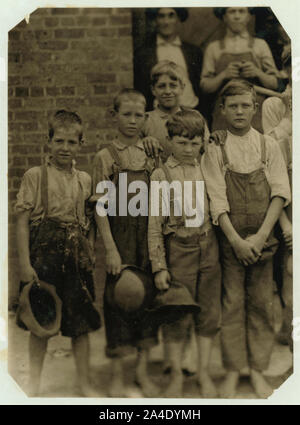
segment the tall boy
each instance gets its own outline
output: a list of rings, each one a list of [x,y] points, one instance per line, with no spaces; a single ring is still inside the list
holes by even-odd
[[[109,395],[113,397],[122,397],[126,396],[123,379],[122,359],[135,348],[139,349],[138,363],[136,371],[136,377],[142,387],[144,395],[153,397],[157,396],[157,390],[147,376],[147,348],[153,345],[156,340],[156,329],[148,318],[147,313],[139,312],[139,316],[129,315],[119,309],[113,300],[115,277],[120,274],[123,265],[128,264],[137,266],[145,271],[149,271],[149,264],[147,242],[147,225],[148,217],[139,215],[132,217],[128,211],[126,216],[119,214],[111,217],[95,215],[98,228],[102,236],[106,255],[107,276],[104,297],[104,311],[107,343],[106,354],[111,358],[112,374],[109,391]],[[117,131],[117,136],[109,146],[103,148],[96,156],[93,171],[93,180],[95,200],[101,196],[95,193],[99,182],[112,180],[115,184],[118,192],[120,173],[126,173],[128,183],[139,180],[148,184],[149,175],[153,168],[153,161],[146,156],[142,141],[139,136],[145,120],[145,109],[146,101],[142,94],[132,89],[123,89],[114,101],[114,107],[111,113],[114,124]],[[130,201],[130,193],[127,200]]]
[[[227,131],[215,132],[212,137],[204,156],[203,171],[210,199],[213,222],[220,225],[222,231],[221,238],[223,282],[222,343],[224,364],[228,372],[221,389],[223,397],[234,398],[239,377],[240,370],[249,365],[251,382],[258,397],[267,397],[273,392],[261,373],[268,367],[274,341],[273,320],[273,292],[272,257],[274,242],[272,235],[273,228],[281,213],[283,206],[290,202],[290,189],[285,165],[278,145],[269,136],[263,136],[251,127],[251,121],[257,109],[255,92],[251,84],[241,79],[229,83],[225,88],[222,95],[222,111],[227,123]]]
[[[188,227],[184,211],[181,215],[174,215],[173,207],[176,199],[172,198],[170,216],[150,215],[149,220],[148,240],[150,257],[156,286],[160,292],[156,299],[156,307],[161,307],[157,311],[166,312],[162,325],[164,340],[171,367],[171,377],[170,382],[164,393],[165,397],[181,397],[183,382],[181,359],[190,324],[192,310],[193,314],[198,350],[198,380],[204,397],[216,397],[216,390],[213,382],[208,373],[208,368],[213,338],[219,329],[220,324],[221,280],[218,246],[215,234],[210,219],[208,201],[205,188],[199,204],[205,219],[195,227]],[[151,182],[157,181],[180,182],[182,189],[186,182],[192,182],[193,188],[192,196],[193,206],[200,193],[196,193],[195,182],[204,182],[200,165],[198,161],[204,138],[205,121],[197,111],[191,110],[182,110],[167,121],[167,128],[172,148],[172,153],[164,165],[154,171],[151,177]],[[162,197],[162,202],[169,202],[166,198]]]
[[[74,160],[83,142],[82,135],[82,123],[79,115],[63,110],[56,112],[49,124],[49,143],[50,154],[44,165],[29,169],[24,175],[16,203],[17,219],[17,241],[20,263],[21,291],[25,285],[33,280],[42,280],[54,286],[62,302],[61,334],[72,338],[72,346],[82,394],[86,396],[96,396],[90,386],[88,357],[89,351],[88,332],[100,328],[100,318],[93,306],[94,290],[92,271],[91,247],[87,237],[93,238],[93,230],[85,213],[85,203],[91,194],[91,177],[86,173],[75,169]],[[34,396],[39,394],[41,372],[47,347],[48,339],[39,337],[31,332],[29,346],[30,378],[30,393]]]

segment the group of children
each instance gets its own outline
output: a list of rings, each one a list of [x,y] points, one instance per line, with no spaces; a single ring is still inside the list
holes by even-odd
[[[106,354],[111,360],[111,377],[107,395],[113,397],[127,397],[123,379],[123,359],[133,349],[137,349],[136,381],[141,387],[145,397],[183,397],[182,356],[192,330],[196,334],[198,370],[197,378],[203,397],[233,398],[236,393],[240,371],[249,365],[251,382],[258,397],[267,398],[273,391],[263,377],[263,371],[268,367],[274,341],[273,306],[273,255],[277,247],[273,232],[276,221],[281,221],[288,252],[292,249],[290,216],[286,209],[292,199],[286,164],[278,143],[272,137],[276,130],[270,129],[263,135],[250,126],[257,109],[256,93],[252,85],[243,79],[234,79],[227,84],[222,93],[220,109],[228,130],[219,130],[210,135],[205,120],[197,110],[180,107],[180,98],[184,85],[179,68],[171,61],[162,61],[153,68],[151,74],[151,89],[157,103],[156,110],[145,113],[146,100],[143,95],[133,89],[124,89],[118,95],[110,112],[117,134],[114,140],[102,147],[95,157],[92,176],[75,168],[74,161],[83,141],[81,120],[77,114],[63,110],[57,112],[49,124],[49,156],[44,165],[30,169],[24,175],[17,201],[18,224],[17,231],[22,287],[29,282],[40,279],[54,285],[63,303],[61,333],[71,338],[82,395],[97,396],[89,383],[89,357],[88,332],[98,329],[102,325],[89,311],[94,308],[93,261],[96,227],[101,235],[105,251],[107,276],[104,293],[104,318],[107,345]],[[127,189],[129,203],[133,195],[128,186],[135,181],[142,181],[150,188],[152,182],[184,183],[192,182],[192,205],[197,200],[196,182],[204,182],[201,224],[195,227],[187,225],[188,218],[183,207],[180,214],[175,214],[175,205],[178,200],[160,193],[160,204],[171,202],[169,214],[145,215],[122,214],[119,206],[115,215],[97,215],[96,206],[102,194],[97,193],[98,182],[113,181],[117,195]],[[144,279],[144,293],[151,294],[146,307],[127,312],[115,300],[120,276],[129,264],[152,279]],[[166,361],[170,367],[170,379],[166,388],[157,389],[148,374],[149,352],[157,343],[160,328]],[[43,361],[48,341],[30,333],[30,386],[32,395],[38,395]],[[208,372],[213,340],[219,331],[221,335],[222,357],[227,373],[221,386],[217,389]],[[85,212],[86,203],[94,207],[94,219]],[[128,187],[121,186],[119,177],[126,174]],[[83,289],[88,290],[90,297],[86,299]]]

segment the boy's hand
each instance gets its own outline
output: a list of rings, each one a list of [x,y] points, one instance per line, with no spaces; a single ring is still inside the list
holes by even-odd
[[[258,260],[260,252],[256,249],[252,241],[240,239],[233,246],[234,251],[239,261],[245,266],[247,266],[253,264]]]
[[[257,77],[259,73],[259,71],[258,69],[253,62],[249,61],[246,61],[241,64],[241,73],[240,75],[245,78],[250,78]]]
[[[240,62],[231,62],[224,71],[225,80],[226,79],[230,79],[239,77],[240,73]]]
[[[164,270],[160,271],[155,274],[154,281],[157,289],[160,290],[167,290],[169,287],[169,283],[171,279],[169,272],[167,270]]]
[[[154,158],[158,157],[161,151],[162,153],[163,149],[157,139],[151,136],[148,136],[142,139],[142,140],[147,157],[148,156]]]
[[[289,250],[292,250],[293,241],[292,226],[290,222],[283,230],[282,228],[283,237],[286,245]]]
[[[249,236],[246,238],[246,241],[250,242],[252,246],[252,251],[258,256],[260,256],[263,249],[266,241],[265,238],[260,237],[258,234],[254,234]]]
[[[122,262],[121,258],[117,249],[113,249],[113,250],[107,252],[106,255],[106,268],[108,273],[113,275],[117,275],[120,274],[121,270]]]
[[[30,282],[33,280],[38,281],[39,279],[37,274],[33,267],[30,265],[26,265],[28,266],[22,266],[20,269],[20,280],[23,282]]]

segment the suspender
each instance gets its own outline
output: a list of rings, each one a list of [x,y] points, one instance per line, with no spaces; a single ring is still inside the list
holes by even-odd
[[[261,154],[261,161],[265,166],[266,164],[266,142],[265,138],[263,134],[260,134],[260,138]],[[227,154],[225,150],[225,144],[227,137],[225,139],[220,141],[220,145],[223,161],[224,167],[227,167],[229,164],[229,162]]]
[[[121,167],[121,163],[119,155],[117,151],[117,150],[113,144],[105,144],[101,145],[101,150],[105,148],[107,148],[109,151],[113,159],[117,166]]]

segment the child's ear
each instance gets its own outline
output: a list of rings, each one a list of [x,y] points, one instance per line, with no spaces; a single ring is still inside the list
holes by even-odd
[[[117,115],[117,111],[112,107],[110,108],[106,111],[105,118],[109,120],[109,121],[114,123],[116,120]]]
[[[219,106],[220,110],[222,115],[225,115],[224,105],[222,102]]]

